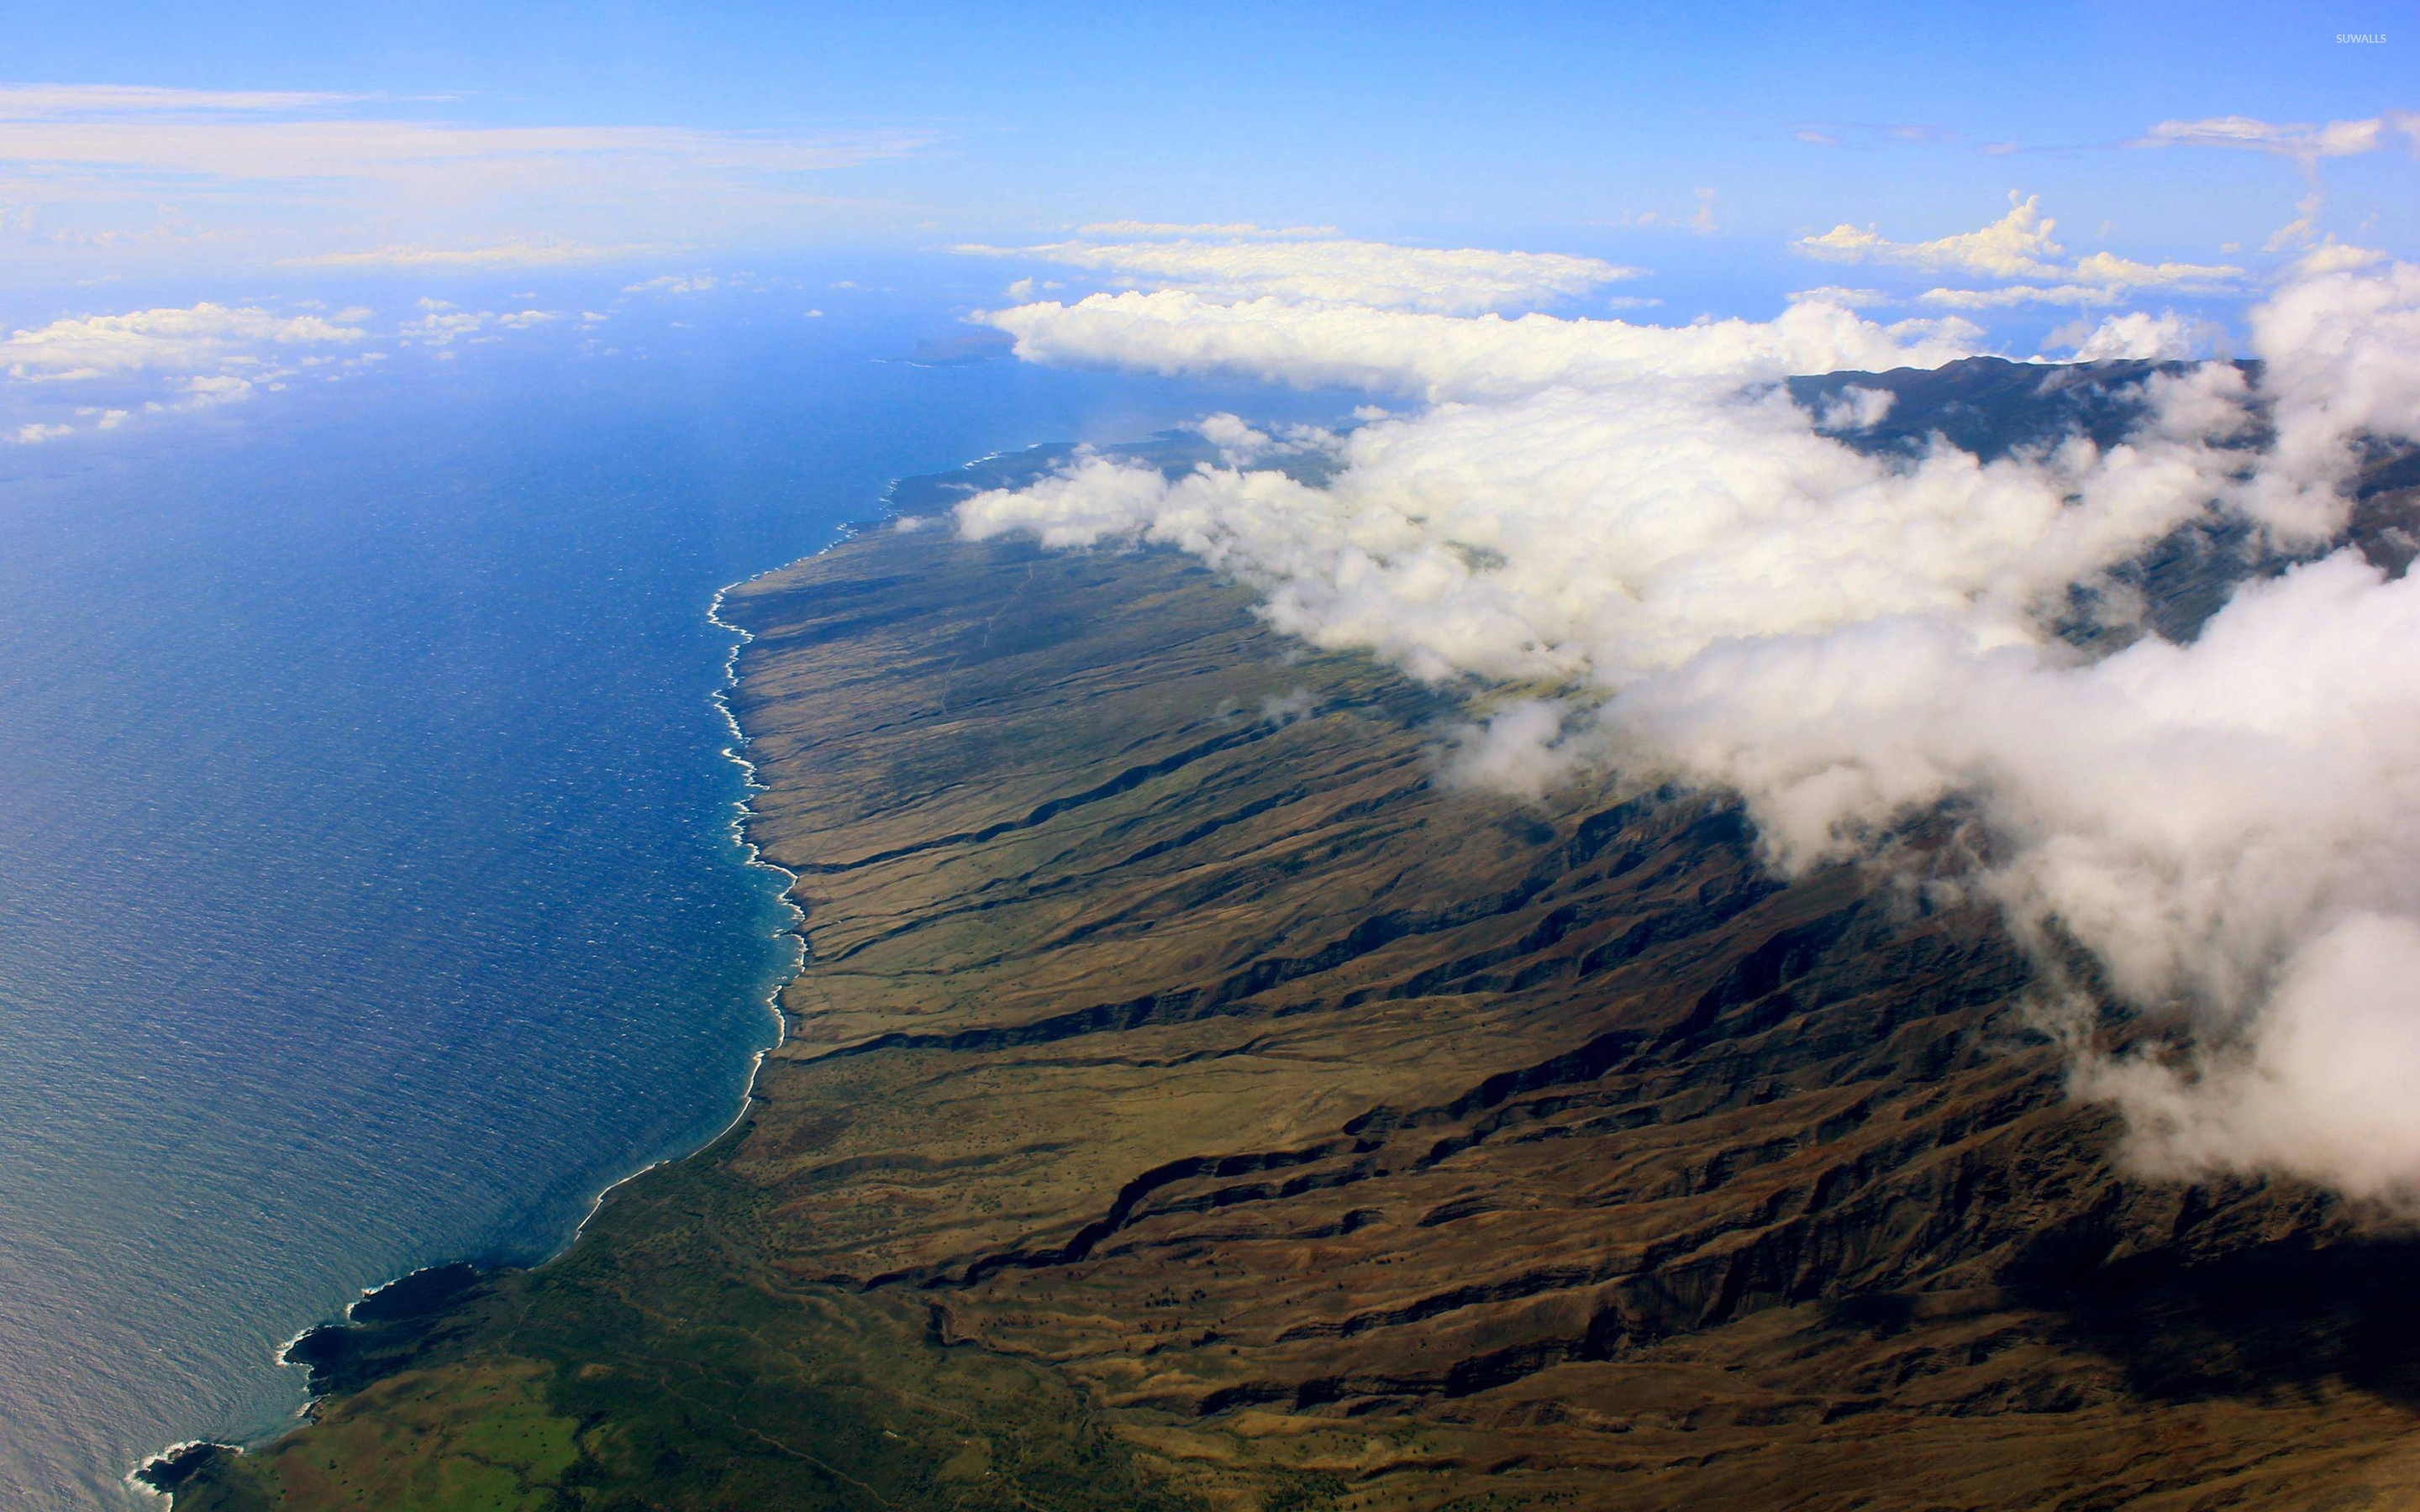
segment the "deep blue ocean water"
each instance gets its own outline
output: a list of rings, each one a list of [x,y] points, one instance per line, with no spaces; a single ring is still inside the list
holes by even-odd
[[[438,361],[407,353],[374,377],[0,455],[0,1508],[120,1504],[128,1466],[174,1440],[273,1432],[302,1404],[301,1375],[270,1363],[277,1344],[406,1269],[458,1257],[532,1259],[560,1247],[602,1186],[723,1126],[773,1026],[764,1002],[793,957],[774,877],[748,867],[729,827],[742,785],[712,700],[731,639],[705,617],[716,587],[823,547],[842,521],[872,515],[888,479],[1048,439],[1127,439],[1215,407],[1325,415],[1336,403],[985,363],[932,368],[882,361],[954,329],[939,304],[901,296],[810,322],[739,303],[685,311],[610,358],[547,332]]]

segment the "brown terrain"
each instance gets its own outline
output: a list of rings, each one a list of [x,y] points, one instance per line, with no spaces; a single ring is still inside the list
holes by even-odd
[[[1966,841],[1948,813],[1913,831],[1889,864],[1777,879],[1733,806],[1708,795],[1577,789],[1528,804],[1440,782],[1439,732],[1459,705],[1359,656],[1311,651],[1263,627],[1246,593],[1178,555],[964,544],[939,531],[875,531],[731,592],[722,613],[752,632],[733,701],[764,783],[751,834],[796,880],[813,962],[783,995],[791,1036],[766,1062],[744,1123],[707,1151],[621,1188],[575,1250],[545,1268],[469,1278],[316,1337],[320,1424],[249,1455],[204,1455],[180,1470],[179,1506],[1518,1508],[2388,1508],[2420,1504],[2420,1244],[2385,1220],[2284,1180],[2186,1185],[2129,1177],[2114,1117],[2066,1096],[2060,1052],[2030,1026],[2037,975],[1987,908],[1926,902]]]

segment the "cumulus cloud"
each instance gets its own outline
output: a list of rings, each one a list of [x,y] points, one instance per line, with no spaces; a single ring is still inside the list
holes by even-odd
[[[1101,272],[1123,284],[1173,285],[1217,301],[1265,298],[1317,304],[1464,314],[1535,305],[1570,298],[1639,271],[1598,259],[1561,254],[1422,248],[1342,239],[1279,239],[1249,236],[1212,239],[1187,237],[1172,240],[1065,241],[1020,248],[962,247],[963,252],[1032,258]],[[1711,217],[1711,201],[1700,207]]]
[[[2343,517],[2337,485],[2354,465],[2360,437],[2411,437],[2420,415],[2420,265],[2398,262],[2372,270],[2315,257],[2301,275],[2254,312],[2251,348],[2267,365],[2276,437],[2270,462],[2254,482],[2251,507],[2266,524],[2304,538],[2324,536]]]
[[[562,312],[533,309],[515,311],[470,311],[458,309],[449,302],[426,297],[417,302],[422,315],[399,327],[398,334],[408,343],[429,347],[446,347],[460,340],[485,341],[493,339],[496,331],[524,330],[566,318]]]
[[[1794,245],[1804,255],[1828,260],[1896,264],[1931,271],[1950,270],[1999,277],[2057,277],[2063,250],[2053,238],[2056,223],[2040,215],[2038,195],[2022,198],[2012,191],[2009,213],[1981,229],[1918,242],[1900,242],[1882,237],[1875,230],[1841,224],[1823,233],[1800,239]]]
[[[1425,679],[1520,692],[1448,734],[1448,779],[1537,794],[1587,769],[1731,789],[1748,805],[1775,867],[1879,854],[1897,826],[1954,798],[1989,838],[1968,885],[1995,900],[2053,976],[2071,946],[2089,951],[2101,988],[2183,1036],[2163,1055],[2083,1056],[2076,1086],[2129,1111],[2140,1158],[2165,1170],[2287,1169],[2357,1192],[2420,1200],[2420,586],[2341,551],[2242,591],[2185,644],[2133,626],[2113,573],[2172,532],[2234,517],[2278,543],[2321,543],[2347,519],[2345,489],[2364,438],[2420,439],[2420,267],[2309,269],[2254,313],[2250,369],[2216,363],[2148,377],[2134,432],[2106,447],[2079,437],[1985,461],[1939,440],[1912,454],[1859,451],[1845,434],[1883,417],[1882,401],[1850,392],[1811,415],[1769,379],[1788,373],[1941,363],[1968,347],[1934,325],[1879,326],[1831,301],[1796,304],[1775,320],[1668,327],[1209,298],[1193,289],[1126,292],[993,313],[1030,359],[1235,373],[1417,395],[1425,403],[1343,432],[1288,438],[1321,454],[1310,469],[1272,455],[1277,439],[1227,416],[1204,424],[1222,457],[1179,476],[1084,454],[1053,478],[962,501],[954,521],[970,537],[1026,532],[1055,547],[1140,541],[1176,546],[1255,586],[1272,625],[1322,645],[1369,649]],[[2061,255],[2025,204],[1995,238],[1929,256],[2008,268]],[[2173,355],[2189,326],[2148,316],[2079,333],[2089,354]],[[2088,654],[2058,632],[2081,589],[2135,638],[2114,654]],[[2264,411],[2274,440],[2247,451]]]
[[[1827,232],[1800,239],[1793,246],[1802,255],[1825,260],[1900,266],[1930,272],[1955,272],[1993,278],[2056,281],[2018,283],[1987,289],[1935,287],[1919,296],[1927,303],[1954,309],[1981,310],[2029,303],[2081,304],[2113,303],[2142,288],[2223,290],[2243,276],[2242,267],[2167,260],[2150,264],[2101,251],[2071,260],[2055,236],[2056,222],[2040,214],[2038,195],[2023,197],[2011,191],[2009,212],[1983,228],[1920,242],[1894,241],[1873,230],[1842,224]]]
[[[0,343],[0,367],[17,378],[72,379],[143,369],[186,369],[240,360],[256,360],[256,348],[358,342],[365,333],[360,327],[336,323],[318,315],[281,316],[260,308],[203,302],[190,307],[164,307],[129,313],[59,319],[44,326],[19,330]]]
[[[154,401],[150,407],[155,409],[193,409],[237,402],[253,397],[258,386],[253,378],[234,374],[194,376],[182,380],[175,387],[178,397],[171,403]]]
[[[1332,451],[1336,439],[1334,433],[1320,427],[1297,424],[1279,428],[1275,434],[1256,428],[1232,413],[1219,412],[1197,421],[1193,427],[1217,448],[1221,461],[1232,468],[1270,462],[1280,458]]]
[[[2134,359],[2172,361],[2205,357],[2225,344],[2225,332],[2213,323],[2165,311],[2155,316],[2141,311],[2109,316],[2095,326],[2071,325],[2052,333],[2052,343],[2071,347],[2070,360],[2082,363]]]
[[[299,377],[332,382],[359,375],[388,356],[384,350],[365,349],[374,313],[366,308],[281,310],[206,301],[193,305],[70,316],[11,332],[0,344],[0,432],[23,440],[49,440],[81,431],[115,431],[137,416],[163,415],[218,408],[285,389]],[[442,300],[424,298],[411,318],[381,328],[384,333],[446,357],[457,341],[484,341],[565,319],[561,312],[539,309],[463,311]]]

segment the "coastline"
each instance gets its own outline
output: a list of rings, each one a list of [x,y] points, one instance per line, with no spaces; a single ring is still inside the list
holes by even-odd
[[[768,872],[781,880],[778,897],[787,919],[771,936],[792,940],[791,959],[765,988],[761,1006],[773,1021],[773,1040],[752,1050],[735,1111],[727,1121],[687,1149],[660,1155],[600,1187],[564,1242],[531,1263],[544,1266],[578,1245],[613,1194],[644,1176],[709,1149],[747,1120],[768,1057],[790,1041],[792,1025],[781,1000],[787,986],[807,968],[813,953],[803,930],[807,916],[790,896],[798,875],[767,858],[749,832],[756,794],[766,791],[756,765],[745,753],[752,740],[732,709],[729,697],[739,684],[739,658],[756,636],[721,616],[721,608],[733,591],[832,552],[868,531],[892,526],[901,517],[898,496],[902,487],[938,482],[970,491],[982,486],[955,484],[954,475],[1016,466],[1063,451],[1074,443],[1039,442],[994,451],[939,474],[896,477],[883,491],[876,519],[840,522],[829,542],[813,551],[715,588],[705,609],[705,621],[733,638],[721,663],[721,681],[707,697],[729,737],[717,753],[738,769],[742,787],[725,828],[747,868]],[[249,1444],[205,1437],[177,1442],[130,1465],[119,1479],[131,1491],[172,1507],[176,1490],[220,1455],[241,1456]],[[425,1275],[466,1270],[484,1275],[489,1270],[467,1260],[447,1260],[413,1268],[363,1289],[334,1319],[303,1325],[271,1351],[273,1366],[313,1371],[313,1365],[293,1356],[311,1338],[356,1325],[365,1304],[372,1306]],[[313,1419],[326,1393],[315,1383],[279,1435]]]
[[[2291,1189],[2225,1191],[2198,1210],[2122,1167],[2106,1121],[2067,1101],[2054,1048],[2024,1037],[2030,968],[1980,904],[1908,909],[1850,868],[1773,877],[1735,809],[1700,793],[1575,788],[1526,804],[1434,781],[1438,730],[1462,705],[1362,656],[1308,648],[1271,630],[1247,590],[1171,550],[1049,552],[1029,542],[870,527],[714,596],[713,618],[737,629],[722,706],[752,791],[734,822],[813,909],[816,947],[783,991],[784,1045],[757,1057],[743,1110],[719,1140],[593,1211],[591,1242],[431,1309],[334,1339],[332,1389],[307,1433],[203,1466],[191,1512],[330,1512],[437,1475],[501,1477],[492,1505],[534,1512],[584,1499],[848,1512],[962,1506],[977,1486],[1058,1508],[1552,1505],[1794,1505],[1819,1481],[1881,1508],[2005,1504],[2094,1484],[2132,1501],[2230,1482],[2254,1504],[2295,1505],[2313,1484],[2402,1487],[2406,1402],[2374,1379],[2373,1319],[2391,1310],[2412,1242],[2312,1211]],[[2255,1396],[2224,1373],[2280,1327],[2317,1344],[2290,1401]],[[2285,1243],[2335,1287],[2327,1313],[2252,1298]],[[919,517],[1016,462],[915,479]],[[2180,1330],[2213,1373],[2164,1379]],[[471,1454],[464,1436],[506,1428],[512,1452]]]
[[[738,769],[742,788],[725,829],[728,839],[741,853],[744,867],[770,872],[780,879],[778,897],[786,920],[770,937],[792,941],[790,961],[765,988],[761,1005],[773,1023],[773,1040],[752,1050],[735,1111],[727,1121],[690,1147],[659,1156],[599,1188],[564,1242],[532,1263],[542,1266],[574,1248],[614,1191],[645,1175],[712,1147],[746,1120],[768,1057],[789,1041],[790,1019],[781,1005],[784,989],[806,967],[811,951],[803,932],[806,915],[789,895],[797,874],[768,860],[748,832],[755,795],[766,790],[745,750],[751,739],[730,707],[729,695],[738,686],[739,656],[756,637],[721,616],[726,594],[744,584],[827,552],[855,537],[861,526],[845,521],[828,544],[814,552],[716,588],[705,609],[706,622],[734,637],[721,664],[721,682],[707,697],[730,736],[717,753]],[[247,1444],[203,1437],[174,1443],[129,1466],[120,1483],[137,1494],[173,1507],[176,1490],[220,1455],[240,1456]],[[481,1276],[490,1269],[462,1259],[419,1266],[365,1288],[334,1319],[305,1325],[271,1351],[274,1366],[314,1371],[314,1365],[294,1355],[312,1339],[365,1321],[363,1309],[409,1290],[419,1278],[463,1273]],[[314,1384],[291,1422],[311,1422],[325,1393]]]
[[[977,1487],[1057,1508],[1545,1505],[1788,1505],[1811,1475],[1891,1507],[2003,1504],[2088,1482],[2147,1498],[2227,1479],[2277,1493],[2391,1474],[2402,1408],[2359,1387],[2366,1312],[2390,1302],[2402,1251],[2331,1230],[2346,1296],[2302,1399],[2139,1387],[2177,1318],[2219,1347],[2268,1315],[2212,1314],[2209,1278],[2261,1274],[2260,1237],[2298,1220],[2288,1195],[2242,1192],[2186,1233],[2110,1260],[2109,1245],[2178,1232],[2174,1193],[2134,1184],[2110,1162],[2108,1130],[2061,1099],[2055,1054],[2007,1036],[2028,985],[2022,958],[1979,910],[1900,911],[1849,872],[1769,878],[1736,814],[1696,795],[1576,792],[1525,808],[1433,782],[1441,697],[1358,656],[1301,649],[1254,617],[1249,594],[1171,552],[1051,553],[934,531],[882,531],[736,592],[721,612],[756,636],[734,701],[766,790],[749,833],[801,882],[816,958],[783,1000],[794,1027],[735,1133],[602,1206],[584,1244],[540,1270],[504,1272],[424,1316],[363,1324],[342,1340],[313,1427],[203,1471],[179,1512],[321,1512],[373,1505],[748,1505],[833,1512],[963,1506]],[[439,1483],[493,1486],[480,1502],[406,1495]]]

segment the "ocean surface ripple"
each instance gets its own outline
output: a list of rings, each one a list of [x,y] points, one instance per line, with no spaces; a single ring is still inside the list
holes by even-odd
[[[381,378],[382,390],[286,397],[106,446],[15,448],[0,472],[0,1509],[129,1505],[128,1467],[176,1440],[272,1433],[302,1405],[302,1373],[271,1363],[276,1346],[396,1274],[449,1259],[534,1260],[561,1247],[607,1184],[699,1144],[736,1116],[753,1058],[775,1036],[767,997],[799,958],[781,876],[752,861],[737,824],[749,781],[721,693],[736,642],[707,611],[718,587],[820,548],[842,521],[872,514],[887,479],[1047,438],[1138,432],[1240,401],[1236,393],[989,364],[935,370],[877,362],[943,318],[913,311],[816,324],[819,345],[702,333],[687,362],[569,372],[535,359]]]

